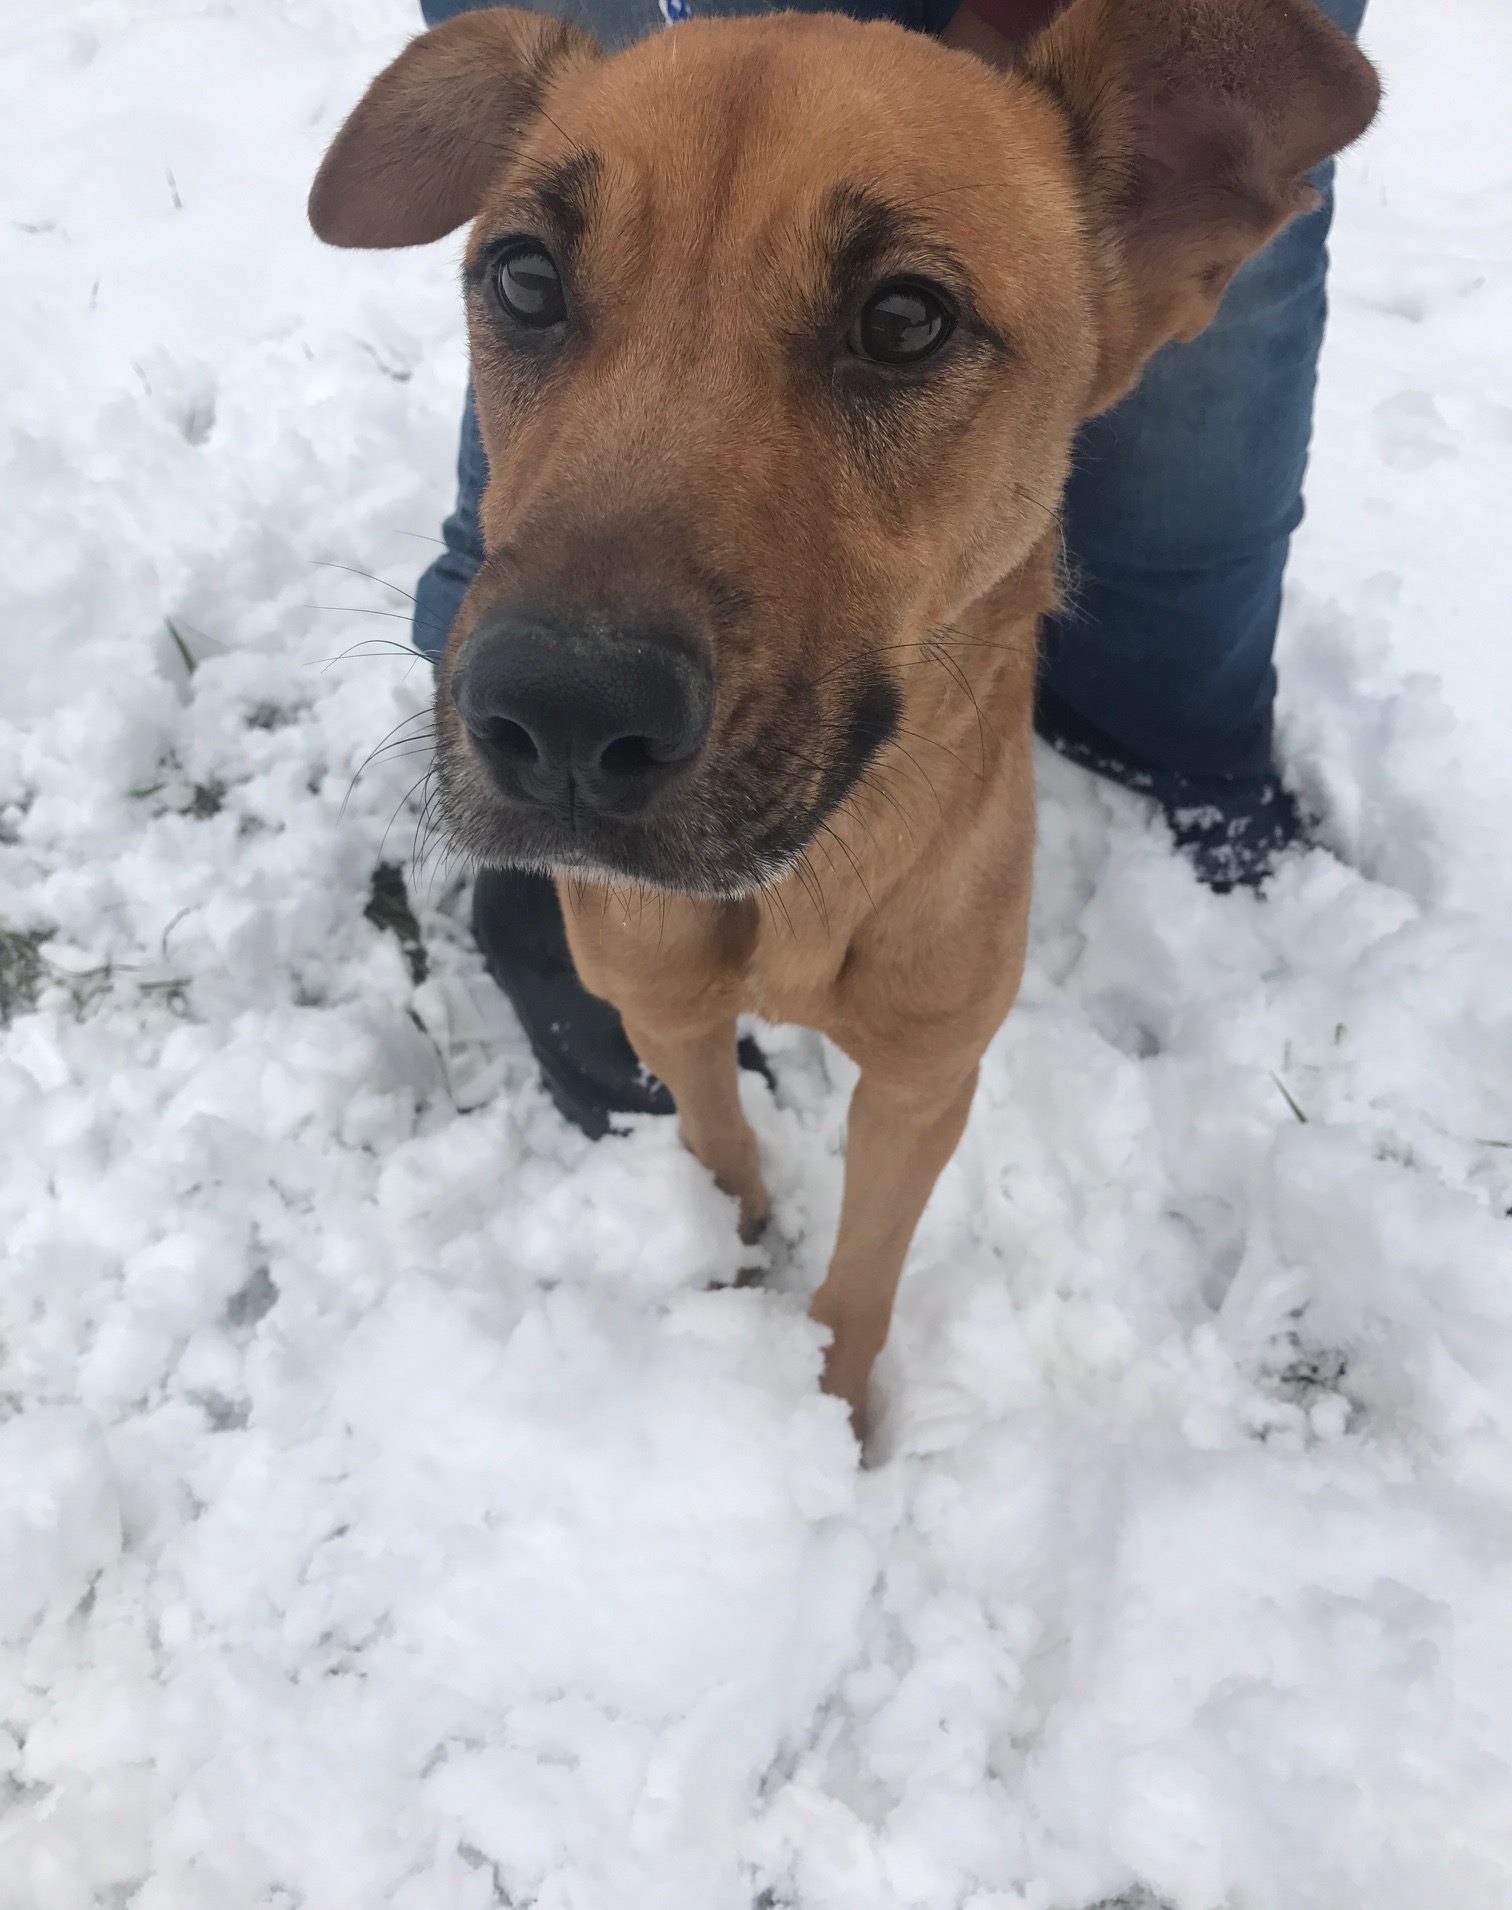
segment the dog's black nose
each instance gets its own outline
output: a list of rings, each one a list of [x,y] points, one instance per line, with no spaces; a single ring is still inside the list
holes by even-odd
[[[697,645],[675,626],[636,624],[616,627],[505,613],[484,621],[468,638],[452,681],[452,701],[478,752],[505,796],[570,817],[578,806],[604,816],[637,814],[694,759],[709,729],[714,699],[711,667]]]

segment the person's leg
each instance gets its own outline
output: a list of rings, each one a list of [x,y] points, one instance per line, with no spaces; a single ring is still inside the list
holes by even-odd
[[[443,549],[423,573],[416,587],[413,626],[414,647],[433,663],[437,662],[464,596],[485,557],[479,515],[487,474],[487,465],[469,385],[465,398],[457,463],[457,493],[453,509],[442,524]]]
[[[1300,520],[1318,357],[1325,326],[1326,240],[1332,213],[1332,168],[1316,176],[1324,204],[1294,224],[1237,275],[1212,326],[1193,343],[1170,345],[1155,356],[1135,392],[1083,433],[1066,502],[1066,535],[1073,576],[1072,606],[1048,627],[1038,714],[1040,732],[1069,755],[1159,798],[1203,877],[1218,886],[1264,877],[1273,854],[1298,827],[1295,809],[1275,779],[1273,761],[1274,647],[1289,540]],[[1350,33],[1357,33],[1365,0],[1324,0],[1323,10]]]

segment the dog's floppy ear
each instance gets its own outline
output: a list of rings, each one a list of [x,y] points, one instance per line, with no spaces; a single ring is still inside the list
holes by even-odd
[[[1380,83],[1368,59],[1307,0],[1075,0],[1063,8],[1037,0],[1050,23],[989,46],[978,33],[971,49],[1028,74],[1055,96],[1068,120],[1100,249],[1104,281],[1103,362],[1093,405],[1102,409],[1128,390],[1149,354],[1169,338],[1192,339],[1209,323],[1235,270],[1295,215],[1317,203],[1304,175],[1365,132],[1379,105]],[[987,19],[1005,0],[978,0]],[[1031,26],[1036,7],[1015,0]]]
[[[337,135],[319,168],[308,203],[309,221],[320,239],[337,246],[383,248],[424,244],[445,236],[479,212],[487,186],[507,165],[520,132],[539,111],[551,87],[570,66],[598,58],[597,46],[579,30],[559,20],[511,9],[492,9],[460,15],[417,38],[376,78]]]

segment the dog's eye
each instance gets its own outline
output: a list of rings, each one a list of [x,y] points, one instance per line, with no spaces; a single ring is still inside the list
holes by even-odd
[[[865,305],[851,330],[848,341],[852,351],[877,363],[895,366],[913,364],[932,356],[946,341],[955,327],[955,318],[941,295],[925,284],[901,280],[880,288]]]
[[[533,242],[522,242],[506,251],[495,265],[495,286],[500,302],[509,316],[521,325],[536,329],[545,329],[562,323],[566,315],[565,296],[559,272],[550,255]]]

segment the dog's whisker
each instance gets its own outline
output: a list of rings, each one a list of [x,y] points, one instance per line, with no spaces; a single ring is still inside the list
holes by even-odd
[[[418,631],[435,635],[444,641],[449,629],[437,620],[368,606],[318,604],[313,602],[305,604],[304,609],[325,614],[338,614],[344,616],[366,616],[399,621]],[[327,666],[348,656],[362,652],[364,646],[386,646],[404,654],[413,663],[433,663],[433,659],[411,644],[405,644],[374,636],[361,639],[333,658],[323,659]]]
[[[855,805],[853,791],[842,798],[837,806],[839,811],[848,815],[866,834],[873,847],[877,847],[876,833],[870,821]],[[783,745],[783,759],[807,769],[816,777],[823,779],[825,767],[788,745]],[[894,799],[884,791],[878,791],[893,804],[907,827],[907,819]],[[864,774],[858,780],[858,787],[866,781]]]
[[[404,810],[415,793],[425,781],[430,772],[429,769],[412,784],[396,807],[380,841],[378,852],[381,859],[386,847],[388,837],[399,814]]]
[[[867,789],[889,804],[896,813],[906,832],[911,846],[915,843],[913,820],[907,813],[897,795],[880,780],[885,766],[878,762],[872,762],[863,772],[858,780],[857,789]],[[940,808],[942,821],[945,813],[937,794],[930,785],[931,792]]]
[[[407,737],[400,734],[417,721],[429,721],[430,711],[420,711],[400,720],[364,758],[352,776],[339,813],[344,816],[348,802],[362,775],[373,761],[392,743],[419,743],[419,736]],[[430,741],[434,743],[434,732],[430,732]]]
[[[820,914],[827,927],[828,918],[821,887],[805,849],[795,860],[792,870],[793,877],[803,888],[810,907],[816,913]]]
[[[1022,483],[1015,480],[1012,484],[1013,493],[1023,501],[1040,510],[1045,517],[1058,523],[1062,514],[1059,505],[1052,506],[1027,488]]]
[[[458,844],[443,844],[442,852],[439,862],[432,870],[429,892],[433,895],[437,881],[444,885],[449,882],[461,859],[462,851]]]
[[[878,658],[886,656],[904,656],[910,652],[920,653],[913,659],[914,664],[939,660],[938,651],[943,645],[941,636],[937,634],[921,640],[880,646],[862,645],[851,651],[812,681],[810,687],[816,690],[851,668],[863,670]],[[949,634],[943,641],[948,641],[951,648],[989,650],[1012,654],[1021,650],[1021,645],[961,634]],[[942,625],[937,628],[942,633],[952,632],[953,626]],[[899,667],[912,667],[907,662]]]
[[[321,568],[334,568],[375,583],[407,599],[413,604],[418,603],[413,593],[394,583],[362,568],[334,560],[311,560],[312,567]]]
[[[947,640],[953,648],[992,648],[1011,654],[1022,654],[1026,647],[1022,639],[1002,640],[987,639],[966,630],[956,624],[942,622],[933,626],[931,637],[926,641],[936,643]]]
[[[364,639],[342,652],[323,659],[315,659],[325,672],[337,664],[350,660],[361,660],[380,657],[389,651],[393,651],[412,664],[423,660],[411,649],[406,646],[391,644],[381,639]]]
[[[429,833],[429,820],[437,794],[435,783],[438,767],[432,761],[422,785],[422,796],[417,815],[411,850],[411,865],[418,870],[423,868],[424,853]]]
[[[775,911],[780,910],[790,939],[796,941],[796,929],[779,886],[760,891],[767,904],[769,916],[773,921],[775,927]]]
[[[427,728],[432,722],[432,713],[428,710],[421,710],[400,719],[370,751],[359,766],[353,777],[354,782],[371,761],[393,741],[415,742],[423,733],[434,741],[436,736],[435,728]],[[417,724],[422,727],[411,734],[404,734]]]
[[[860,828],[864,831],[873,849],[877,848],[877,839],[875,831],[870,822],[855,805],[855,791],[853,788],[837,805],[836,813],[847,815]],[[857,787],[864,779],[864,774],[857,779]]]
[[[795,869],[803,881],[805,889],[821,916],[826,934],[830,933],[830,921],[829,912],[822,884],[810,861],[807,848],[803,848],[798,854]]]
[[[841,850],[850,864],[856,879],[874,913],[876,913],[876,903],[863,874],[858,860],[848,844],[826,821],[819,824],[822,833],[829,837]]]
[[[935,627],[933,634],[918,647],[925,648],[946,644],[953,649],[991,650],[1009,655],[1021,654],[1025,646],[1021,642],[996,640],[975,636],[960,630],[955,626],[942,624]]]
[[[398,743],[387,746],[380,754],[391,761],[399,761],[411,759],[422,755],[435,756],[433,743],[422,740],[408,743]]]
[[[901,728],[895,734],[894,743],[907,758],[941,807],[943,816],[943,806],[932,780],[914,755],[897,742],[897,737],[906,736],[912,741],[931,744],[942,751],[969,773],[971,768],[958,753],[942,742],[924,732]]]
[[[430,741],[422,739],[410,742],[399,742],[388,746],[383,750],[382,755],[392,761],[408,760],[423,755],[433,757],[435,753],[434,746]]]
[[[312,602],[302,606],[306,609],[323,613],[356,616],[362,615],[400,621],[412,626],[420,621],[414,613],[393,611],[371,606],[345,605],[331,605]],[[396,644],[392,647],[406,650],[411,657],[420,658],[420,653],[411,646]]]
[[[987,771],[987,732],[989,727],[974,688],[958,660],[949,656],[948,652],[942,651],[940,660],[948,672],[971,702],[977,717],[981,755],[981,777],[985,782]],[[1001,739],[994,728],[993,735],[1001,746]]]
[[[914,755],[897,739],[904,736],[920,741],[929,742],[941,749],[969,773],[974,773],[959,755],[933,737],[899,726],[894,732],[888,746],[895,748],[909,763],[936,803],[943,820],[944,806],[932,780]],[[877,757],[869,764],[859,780],[865,782],[884,768],[883,757]],[[873,783],[879,794],[886,796],[906,822],[911,822],[895,799],[879,784]],[[827,726],[826,732],[842,742],[845,736],[845,726],[835,723]],[[810,765],[823,774],[818,765]]]
[[[422,804],[416,823],[412,839],[411,865],[417,875],[424,874],[426,861],[429,854],[431,838],[428,819],[430,799],[428,795]],[[428,889],[427,900],[433,895],[433,890]]]
[[[964,182],[945,187],[934,193],[918,196],[910,195],[908,202],[910,209],[934,204],[945,198],[961,192],[978,191],[1000,191],[1012,189],[1012,182],[1004,179],[987,181]]]
[[[363,769],[353,776],[353,784],[371,762],[378,762],[378,758],[406,749],[435,749],[435,732],[431,730],[416,730],[408,735],[393,735],[393,731],[374,749],[370,749],[363,760]]]

